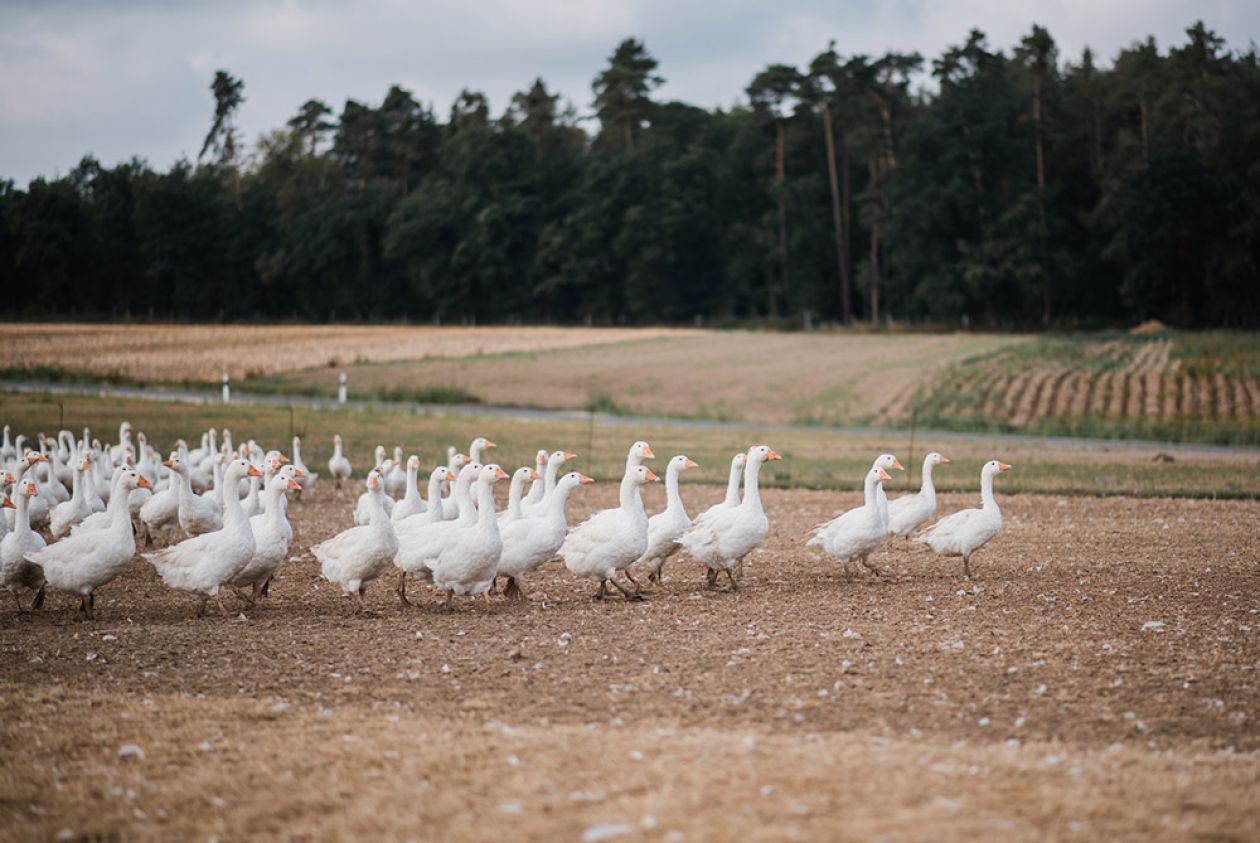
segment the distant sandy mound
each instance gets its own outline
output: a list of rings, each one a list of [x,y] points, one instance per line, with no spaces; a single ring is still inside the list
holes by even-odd
[[[1151,319],[1143,322],[1129,329],[1128,334],[1137,336],[1155,334],[1166,332],[1170,329],[1166,324],[1157,319]]]

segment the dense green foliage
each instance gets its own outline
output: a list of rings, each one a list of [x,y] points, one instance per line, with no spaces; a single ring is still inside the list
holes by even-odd
[[[906,320],[991,326],[1120,324],[1155,317],[1177,325],[1255,326],[1260,320],[1260,78],[1256,50],[1232,54],[1215,35],[1196,23],[1183,43],[1161,53],[1152,41],[1136,43],[1103,68],[1088,51],[1075,61],[1061,61],[1050,34],[1037,26],[1011,51],[996,50],[979,31],[926,65],[919,55],[839,56],[829,47],[803,69],[773,64],[750,80],[747,106],[723,111],[652,99],[662,79],[644,44],[627,39],[593,80],[594,134],[538,80],[496,118],[482,93],[464,91],[444,119],[395,86],[377,106],[347,100],[339,115],[315,99],[247,154],[237,139],[233,115],[249,91],[226,71],[214,77],[214,114],[200,158],[158,173],[139,160],[108,168],[87,157],[63,179],[35,179],[25,191],[0,181],[0,270],[5,314],[125,317],[435,320],[445,322],[621,322]]]

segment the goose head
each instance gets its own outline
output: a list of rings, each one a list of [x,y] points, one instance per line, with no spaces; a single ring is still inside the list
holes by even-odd
[[[667,470],[672,469],[678,472],[699,467],[699,464],[684,455],[675,455],[667,465]]]
[[[455,470],[460,470],[472,464],[472,460],[469,455],[461,453],[456,453],[450,457],[451,465]]]
[[[403,461],[403,448],[400,446],[395,446],[394,450],[393,461],[395,465],[401,465]]]
[[[549,456],[545,449],[541,449],[537,451],[535,459],[535,464],[538,470],[541,471],[545,469]]]
[[[640,440],[635,442],[630,448],[628,454],[628,458],[637,462],[646,459],[653,459],[655,456],[649,444],[645,441]]]
[[[491,485],[502,479],[506,479],[510,476],[500,468],[497,464],[488,464],[482,466],[477,473],[477,480],[484,484]]]
[[[343,443],[343,439],[342,439],[341,435],[337,434],[334,437],[334,445],[337,447],[341,447]]]
[[[167,460],[162,464],[183,477],[187,477],[189,473],[189,469],[179,450],[172,452]]]
[[[407,460],[407,471],[418,471],[420,467],[420,458],[416,455],[410,455]]]
[[[292,475],[282,471],[278,471],[270,480],[267,487],[269,491],[277,491],[281,493],[290,490],[297,490],[301,488]]]
[[[261,477],[262,473],[258,468],[244,459],[240,458],[235,458],[225,466],[223,478],[225,484],[231,487],[231,484],[235,483],[246,477]]]
[[[903,466],[895,456],[891,454],[882,454],[874,461],[873,466],[881,467],[887,471],[895,469],[904,471]]]
[[[1010,464],[1003,463],[997,460],[989,460],[982,468],[981,477],[993,477],[1012,468]]]
[[[15,509],[16,507],[15,503],[6,495],[2,495],[3,499],[0,503],[0,508],[9,509]]]
[[[577,455],[573,453],[561,450],[557,450],[548,457],[548,464],[555,464],[557,468],[569,460],[575,458]]]
[[[575,471],[564,474],[557,482],[557,488],[562,488],[566,490],[582,485],[588,485],[596,482],[595,479]]]
[[[627,477],[631,478],[636,485],[643,485],[650,482],[658,481],[660,478],[653,472],[648,467],[640,465],[633,468],[627,473]]]
[[[381,472],[377,467],[369,471],[365,480],[365,484],[369,494],[373,494],[380,493],[383,487]]]
[[[436,480],[449,482],[456,480],[456,474],[454,470],[444,466],[440,466],[433,469],[430,475],[430,481]]]
[[[386,448],[382,445],[377,445],[374,450],[374,457],[373,464],[376,466],[382,466],[386,461],[386,457],[387,453]]]
[[[878,484],[891,479],[891,476],[880,466],[873,466],[868,472],[866,479],[867,484]]]
[[[115,486],[120,490],[128,493],[139,488],[152,489],[152,484],[142,475],[134,469],[128,468],[121,471]]]
[[[943,464],[947,464],[952,461],[938,452],[933,451],[928,454],[925,459],[927,463],[934,466]]]
[[[497,447],[496,443],[484,437],[480,437],[480,436],[471,441],[469,452],[471,453],[494,448]]]
[[[291,479],[305,476],[305,472],[291,464],[280,467],[276,473],[282,475]]]
[[[751,447],[747,455],[747,460],[756,463],[763,463],[768,461],[781,460],[782,456],[766,445],[759,445]]]

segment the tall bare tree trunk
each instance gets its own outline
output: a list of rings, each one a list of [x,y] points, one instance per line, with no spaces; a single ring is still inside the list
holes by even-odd
[[[1041,90],[1041,79],[1034,74],[1033,81],[1033,112],[1035,132],[1036,170],[1040,227],[1038,248],[1042,258],[1043,282],[1042,299],[1043,307],[1042,322],[1048,325],[1051,317],[1051,282],[1050,273],[1045,265],[1045,236],[1046,222],[1045,199],[1045,177]]]
[[[869,297],[870,307],[870,320],[873,325],[877,325],[879,321],[879,303],[880,272],[879,255],[880,220],[882,213],[881,202],[879,196],[879,175],[877,158],[871,157],[868,161],[872,189],[875,193],[876,212],[872,215],[869,258],[871,267]]]
[[[852,319],[850,296],[849,260],[844,235],[844,225],[839,194],[833,128],[829,106],[825,101],[821,104],[824,126],[830,190],[831,194],[834,232],[837,250],[838,270],[841,292],[843,323],[847,325]]]
[[[786,211],[784,191],[785,177],[785,131],[783,119],[776,119],[776,174],[775,179],[779,224],[779,244],[781,263],[781,285],[783,290],[789,290],[790,283]],[[770,315],[777,315],[776,300],[772,289],[770,300]]]

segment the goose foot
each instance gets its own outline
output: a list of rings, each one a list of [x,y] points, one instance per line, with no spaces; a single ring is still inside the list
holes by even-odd
[[[969,561],[969,555],[965,555],[963,558],[964,566],[964,572],[966,580],[971,580],[973,577],[972,572],[970,568]]]
[[[16,605],[17,614],[25,614],[26,612],[22,605],[21,599],[16,590],[10,591]]]
[[[445,595],[441,605],[443,609],[450,611],[453,607],[452,601],[453,601],[454,594],[453,590],[445,590]]]
[[[726,569],[726,573],[730,584],[730,591],[738,591],[738,582],[733,569]]]
[[[525,601],[525,595],[523,591],[520,587],[516,577],[508,577],[506,585],[504,589],[504,596],[513,603]]]
[[[95,620],[94,605],[94,592],[81,596],[80,608],[80,612],[83,618],[87,620]]]
[[[710,568],[706,570],[706,584],[708,588],[713,589],[717,588],[717,584],[718,572],[714,569]]]
[[[495,576],[492,580],[491,584],[486,594],[491,595],[496,595],[499,593],[498,588],[498,576]]]
[[[254,594],[252,595],[247,593],[241,588],[233,586],[233,592],[242,602],[242,608],[253,608],[255,604],[255,598],[257,595],[258,587],[256,583],[253,588]]]
[[[599,587],[592,600],[599,602],[605,600],[606,594],[606,581],[602,580],[601,579]]]
[[[882,570],[875,565],[869,562],[866,558],[862,558],[860,561],[864,567],[879,577],[883,576]]]
[[[636,602],[645,600],[639,592],[630,592],[618,583],[614,578],[608,581],[622,593],[627,602]]]
[[[648,582],[659,585],[663,582],[663,570],[664,562],[662,561],[648,574]]]
[[[269,596],[269,587],[272,577],[268,576],[266,580],[263,582],[261,587],[258,591],[258,596],[265,598]]]
[[[635,589],[634,593],[636,596],[641,595],[642,588],[638,582],[630,573],[629,569],[624,569],[623,574],[631,583]]]
[[[229,617],[229,613],[223,602],[222,594],[221,592],[215,595],[214,600],[223,617]]]

